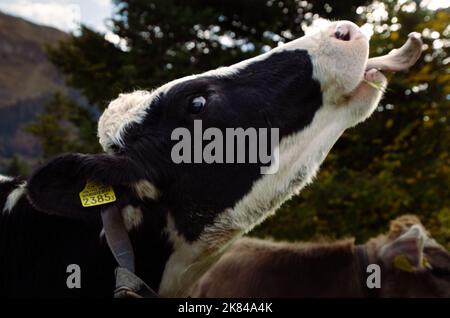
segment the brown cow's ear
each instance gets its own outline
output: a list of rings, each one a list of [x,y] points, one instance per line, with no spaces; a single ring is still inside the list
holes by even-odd
[[[36,209],[51,214],[62,215],[77,218],[86,218],[99,217],[99,211],[108,205],[117,204],[121,197],[126,197],[125,192],[128,185],[145,177],[140,172],[136,165],[128,158],[104,154],[93,155],[69,154],[55,158],[36,171],[29,180],[27,187],[27,193],[30,200]]]

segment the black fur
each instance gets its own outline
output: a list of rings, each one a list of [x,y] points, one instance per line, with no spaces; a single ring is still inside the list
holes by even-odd
[[[100,236],[102,226],[99,219],[81,220],[39,212],[31,206],[28,199],[24,195],[10,213],[0,214],[0,297],[111,297],[114,289],[114,271],[117,265],[106,243],[104,236]],[[136,273],[141,277],[154,289],[158,289],[163,270],[172,248],[163,231],[166,224],[165,212],[152,201],[144,202],[140,201],[130,192],[123,195],[129,198],[126,202],[135,206],[142,205],[144,219],[141,225],[129,233],[136,256]],[[69,275],[66,271],[69,264],[78,264],[81,269],[81,289],[68,289],[65,281]]]

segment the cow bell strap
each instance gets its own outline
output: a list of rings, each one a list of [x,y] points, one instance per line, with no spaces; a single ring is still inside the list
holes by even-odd
[[[119,266],[115,269],[115,285],[114,298],[151,298],[158,297],[157,293],[152,290],[144,281],[134,274],[135,268],[134,251],[127,231],[125,227],[121,213],[117,207],[110,207],[102,211],[101,215],[107,243]]]
[[[121,213],[117,207],[110,207],[110,208],[103,210],[101,214],[106,239],[111,251],[120,267],[123,267],[127,269],[131,272],[135,272],[134,255],[134,251],[127,231],[126,230]]]

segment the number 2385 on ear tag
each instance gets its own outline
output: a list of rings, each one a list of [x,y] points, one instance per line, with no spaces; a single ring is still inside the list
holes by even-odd
[[[94,182],[88,181],[85,187],[79,194],[80,199],[83,207],[89,207],[101,205],[110,203],[116,201],[116,197],[112,186],[105,186]]]

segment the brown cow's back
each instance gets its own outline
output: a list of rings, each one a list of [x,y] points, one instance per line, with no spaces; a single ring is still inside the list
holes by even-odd
[[[362,274],[355,257],[353,240],[345,240],[331,244],[319,243],[310,244],[294,243],[279,243],[249,238],[243,238],[235,243],[229,250],[200,281],[194,290],[193,297],[360,297],[364,296],[359,279]]]

